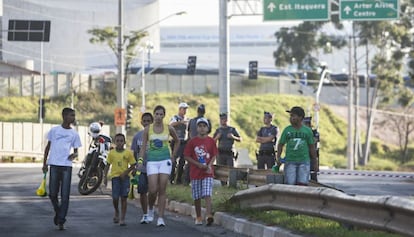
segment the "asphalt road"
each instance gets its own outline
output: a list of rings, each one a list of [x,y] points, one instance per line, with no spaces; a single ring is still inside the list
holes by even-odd
[[[336,170],[321,170],[321,173],[318,177],[318,181],[331,187],[339,189],[350,195],[364,195],[387,196],[414,197],[414,173],[404,173],[380,171],[358,171]]]
[[[141,236],[150,237],[154,236],[185,237],[199,236],[203,237],[224,236],[234,237],[243,235],[232,232],[216,225],[209,227],[205,226],[195,226],[191,217],[169,212],[166,213],[166,227],[157,227],[155,223],[147,224],[139,224],[142,213],[137,200],[128,200],[128,207],[126,219],[127,226],[122,227],[117,224],[112,223],[113,212],[112,201],[108,190],[102,190],[86,196],[79,195],[76,187],[78,180],[76,173],[78,168],[73,169],[71,197],[67,221],[65,225],[67,229],[63,231],[58,230],[53,223],[53,209],[48,197],[37,197],[35,192],[39,185],[43,176],[40,167],[24,168],[10,168],[0,167],[0,236],[14,237],[37,236],[57,236],[61,237],[70,236],[98,236],[102,237],[111,236],[132,236],[137,237]]]
[[[37,236],[114,236],[118,235],[127,236],[165,236],[174,237],[199,236],[203,237],[224,236],[232,237],[244,235],[233,232],[217,225],[211,227],[201,226],[195,226],[192,217],[166,211],[166,227],[156,227],[155,223],[143,225],[139,223],[142,213],[137,200],[128,200],[128,208],[126,220],[127,226],[123,227],[112,223],[113,211],[112,202],[109,189],[98,191],[91,195],[83,196],[77,193],[78,178],[76,174],[79,168],[74,167],[73,171],[71,199],[66,225],[67,230],[59,231],[53,223],[53,214],[52,206],[48,197],[39,197],[35,195],[35,191],[39,185],[43,176],[39,165],[19,165],[15,166],[0,164],[0,236],[14,237]],[[383,195],[407,197],[413,198],[414,194],[414,173],[403,174],[392,172],[382,172],[325,170],[318,176],[319,182],[341,190],[348,194],[355,195]]]

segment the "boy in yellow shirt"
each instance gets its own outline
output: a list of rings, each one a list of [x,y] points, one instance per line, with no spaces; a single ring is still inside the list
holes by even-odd
[[[108,164],[106,168],[108,170],[112,164],[112,167],[110,175],[112,182],[112,193],[113,205],[115,210],[115,214],[113,219],[114,223],[118,223],[122,226],[126,226],[125,222],[125,218],[127,207],[127,199],[129,191],[130,185],[130,181],[129,174],[135,167],[136,161],[131,150],[125,148],[125,136],[119,133],[115,135],[115,142],[116,148],[109,152],[107,160]],[[119,197],[121,197],[121,217],[119,220],[119,210],[118,206],[119,202]]]

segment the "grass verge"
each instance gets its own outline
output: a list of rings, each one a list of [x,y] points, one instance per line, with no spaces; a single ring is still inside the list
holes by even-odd
[[[263,211],[250,209],[241,209],[234,205],[228,202],[232,195],[236,193],[240,189],[236,189],[227,187],[217,187],[215,186],[213,190],[213,195],[212,199],[213,203],[213,210],[218,211],[225,212],[236,216],[241,217],[253,222],[261,223],[268,226],[276,226],[292,230],[293,232],[307,236],[330,237],[334,236],[337,237],[396,237],[401,235],[386,232],[344,225],[335,221],[310,216],[293,214],[282,211],[274,210]],[[169,185],[167,189],[167,195],[169,200],[173,200],[186,203],[193,204],[193,201],[191,197],[191,186],[175,185]]]

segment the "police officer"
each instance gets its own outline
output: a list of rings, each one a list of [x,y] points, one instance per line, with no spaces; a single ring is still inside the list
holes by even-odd
[[[200,104],[197,108],[197,116],[191,119],[188,126],[188,138],[189,140],[192,138],[197,136],[197,126],[196,121],[200,118],[205,117],[205,115],[206,109],[204,104]],[[208,123],[208,133],[212,132],[211,131],[211,123],[209,119],[207,119]]]
[[[260,143],[259,151],[256,155],[257,159],[257,169],[271,169],[275,163],[275,147],[277,139],[278,131],[279,133],[278,127],[272,124],[273,115],[269,112],[264,112],[263,123],[264,121],[264,126],[260,128],[257,133],[256,142]]]
[[[170,121],[169,125],[171,125],[175,130],[178,137],[180,141],[180,145],[176,155],[174,164],[173,164],[171,173],[170,178],[170,183],[173,185],[174,181],[178,184],[182,184],[182,178],[185,162],[183,155],[184,150],[187,139],[187,128],[189,120],[186,116],[187,111],[188,107],[189,107],[187,103],[183,102],[178,105],[178,114],[173,116]],[[174,142],[171,142],[171,147],[174,148]],[[177,169],[177,174],[174,173]]]
[[[315,149],[316,153],[316,159],[311,159],[310,168],[311,169],[310,174],[310,179],[317,182],[317,174],[319,171],[319,147],[320,137],[319,133],[317,129],[313,129],[312,127],[311,120],[312,122],[312,117],[304,117],[303,121],[302,123],[312,129],[313,134],[314,138]]]
[[[218,151],[217,164],[232,167],[234,167],[234,157],[233,149],[234,141],[240,142],[242,139],[238,132],[235,128],[228,125],[228,120],[227,113],[220,113],[220,127],[216,129],[216,130],[213,136],[214,140],[218,142]]]

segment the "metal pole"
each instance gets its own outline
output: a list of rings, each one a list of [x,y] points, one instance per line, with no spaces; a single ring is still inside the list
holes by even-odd
[[[141,86],[142,104],[141,111],[143,114],[146,110],[145,92],[145,50],[146,49],[142,48],[142,53],[141,51],[142,56],[141,73],[142,84]]]
[[[219,93],[220,111],[218,112],[223,112],[228,114],[228,118],[230,122],[230,102],[229,97],[230,93],[230,89],[229,76],[230,78],[229,69],[229,32],[227,12],[227,0],[220,0],[219,11],[219,72]]]
[[[319,113],[320,103],[319,105],[320,99],[320,95],[323,84],[323,82],[326,76],[327,70],[326,66],[322,66],[322,71],[320,76],[320,80],[318,86],[318,88],[316,92],[315,101],[315,105],[317,108],[318,109],[314,108],[315,109],[314,116],[315,128],[318,129],[319,123]]]
[[[44,87],[44,83],[43,60],[43,41],[41,41],[41,64],[40,75],[40,89],[39,106],[39,123],[42,124],[43,122],[42,113],[43,109],[43,105],[42,100],[43,102]]]
[[[353,149],[354,149],[353,144],[353,112],[352,108],[353,104],[353,87],[352,68],[353,70],[352,61],[352,38],[350,35],[349,40],[349,61],[348,59],[349,65],[348,86],[348,130],[347,151],[347,168],[350,170],[354,170]]]
[[[40,68],[41,66],[40,73],[40,88],[39,107],[39,121],[42,131],[42,133],[44,133],[43,128],[44,130],[43,123],[42,112],[44,108],[42,107],[44,106],[42,102],[43,102],[44,86],[44,59],[43,61],[44,56],[43,41],[41,41],[41,61]],[[42,148],[46,146],[44,146],[45,142],[45,136],[41,136],[41,144]]]
[[[118,30],[118,72],[117,91],[117,104],[118,108],[122,108],[125,109],[124,86],[124,80],[123,82],[124,74],[124,52],[123,47],[124,49],[123,42],[123,5],[122,0],[119,0],[119,11],[118,15],[119,19]],[[119,133],[126,134],[125,125],[121,125],[123,126],[117,126],[116,128],[116,132]]]
[[[353,28],[352,32],[353,36],[353,49],[354,53],[353,58],[354,58],[353,63],[354,67],[353,69],[354,91],[354,99],[355,97],[354,105],[355,103],[354,112],[354,123],[355,127],[354,138],[354,160],[356,164],[361,164],[360,157],[361,153],[359,148],[360,148],[359,125],[359,100],[359,81],[357,61],[358,61],[357,56],[357,43],[355,33],[355,24],[353,24]]]

